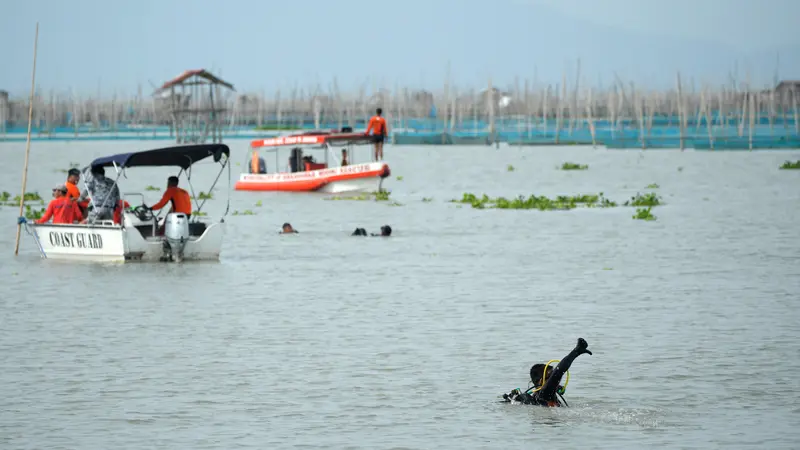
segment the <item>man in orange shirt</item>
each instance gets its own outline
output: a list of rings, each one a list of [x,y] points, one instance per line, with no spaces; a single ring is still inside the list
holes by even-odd
[[[89,202],[87,201],[81,202],[77,202],[81,194],[79,189],[77,185],[80,179],[80,172],[77,168],[73,168],[68,170],[68,176],[65,185],[67,189],[67,193],[66,197],[75,201],[80,209],[81,213],[85,216],[85,211],[88,206]]]
[[[375,160],[378,161],[382,160],[383,156],[383,144],[388,133],[386,120],[382,116],[382,108],[376,108],[376,115],[371,118],[369,122],[368,127],[365,134],[369,135],[371,130],[373,131],[373,135],[377,137],[375,144]]]
[[[192,212],[191,198],[187,191],[178,187],[179,178],[175,176],[172,176],[168,178],[167,188],[159,202],[151,207],[152,210],[158,210],[164,207],[169,202],[172,208],[172,212],[177,213],[183,213],[190,217]]]
[[[73,168],[68,171],[68,176],[65,185],[67,189],[67,198],[74,198],[77,200],[80,196],[80,191],[77,185],[80,179],[80,170]]]
[[[59,185],[53,191],[55,197],[49,204],[44,214],[40,219],[36,220],[36,224],[42,224],[47,222],[52,218],[52,224],[72,224],[76,221],[79,222],[84,219],[76,203],[71,199],[67,197],[68,189],[65,185]]]

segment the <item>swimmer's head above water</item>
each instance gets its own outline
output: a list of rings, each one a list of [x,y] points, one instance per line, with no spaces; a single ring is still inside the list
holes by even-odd
[[[298,233],[298,231],[293,228],[291,224],[287,222],[282,225],[282,229],[281,234],[289,234]]]
[[[392,230],[390,226],[389,225],[385,225],[381,227],[381,231],[380,234],[372,234],[372,236],[376,236],[387,237],[391,236]]]

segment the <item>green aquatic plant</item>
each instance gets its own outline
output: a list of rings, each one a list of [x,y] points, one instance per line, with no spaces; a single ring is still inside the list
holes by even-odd
[[[513,165],[509,164],[507,167],[507,171],[509,172],[513,172],[515,169]]]
[[[636,214],[631,217],[634,219],[639,220],[652,221],[656,220],[656,216],[651,213],[651,206],[646,208],[637,208]]]
[[[202,191],[197,195],[197,199],[200,200],[206,200],[213,199],[213,194],[211,193],[206,193]]]
[[[241,212],[240,212],[237,210],[236,210],[231,214],[235,216],[242,215],[255,215],[255,213],[251,210],[248,209]]]
[[[780,168],[780,169],[787,170],[800,170],[800,160],[793,162],[787,160],[784,163]]]
[[[155,186],[149,185],[144,189],[147,191],[160,191],[160,188]]]
[[[26,202],[31,201],[43,201],[42,197],[37,193],[39,192],[26,192],[24,195],[24,199]],[[20,201],[20,196],[15,196],[13,200],[13,201],[18,202]]]
[[[423,197],[422,202],[428,203],[433,201],[433,198]]]
[[[652,183],[648,185],[647,185],[645,189],[657,189],[661,187],[656,183]]]
[[[24,215],[26,219],[31,220],[38,220],[43,216],[45,212],[45,208],[33,208],[29,205],[25,205]]]
[[[329,201],[334,200],[341,200],[364,201],[372,200],[379,201],[389,201],[390,192],[382,190],[381,191],[373,192],[367,194],[336,196],[325,197],[324,199]]]
[[[11,199],[11,195],[9,192],[3,191],[4,192],[0,193],[0,202],[6,202],[10,200]]]
[[[192,211],[192,216],[207,216],[208,214],[206,212],[202,211],[194,211],[193,213]]]
[[[396,179],[398,181],[403,181],[404,177],[402,176],[397,176]]]
[[[604,197],[603,192],[596,195],[562,196],[558,196],[554,199],[543,196],[531,195],[527,197],[521,195],[515,198],[510,199],[503,197],[491,198],[484,194],[480,197],[470,193],[463,193],[461,200],[450,200],[454,203],[469,204],[476,209],[494,208],[499,209],[535,209],[543,211],[546,210],[568,210],[573,209],[579,206],[590,207],[616,207],[617,203],[610,200]]]
[[[586,170],[590,167],[587,165],[583,165],[575,163],[567,162],[566,162],[561,165],[561,170]]]
[[[255,206],[257,207],[261,207],[263,205],[261,200],[260,200],[256,202]]]
[[[365,194],[361,194],[356,196],[334,196],[326,197],[323,199],[329,201],[336,200],[345,200],[364,201],[373,199],[370,195]]]
[[[373,193],[374,196],[376,201],[388,201],[390,196],[391,192],[384,190],[380,190],[378,191]]]
[[[644,195],[638,193],[628,201],[624,202],[624,206],[649,207],[657,206],[662,204],[661,199],[657,194],[651,192]]]
[[[403,206],[405,205],[401,203],[396,201],[390,201],[392,202],[388,203],[388,206]]]

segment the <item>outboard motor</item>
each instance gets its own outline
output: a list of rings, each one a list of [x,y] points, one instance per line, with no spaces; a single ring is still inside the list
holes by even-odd
[[[178,262],[182,262],[184,248],[190,236],[189,225],[189,220],[186,214],[182,213],[171,213],[166,216],[164,233],[165,239],[165,244],[164,248],[165,252],[164,257]]]

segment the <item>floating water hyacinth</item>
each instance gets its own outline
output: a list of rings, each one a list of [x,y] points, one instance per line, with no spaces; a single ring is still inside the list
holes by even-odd
[[[584,165],[568,162],[564,162],[561,167],[561,170],[587,170],[589,166],[588,165]]]
[[[780,168],[780,169],[787,170],[800,170],[800,160],[793,162],[787,160],[784,163]]]
[[[39,219],[43,216],[45,212],[45,208],[33,208],[29,205],[25,205],[24,215],[26,219],[31,220],[35,220]]]
[[[527,197],[523,196],[519,196],[515,198],[508,199],[504,197],[491,198],[486,195],[479,197],[471,193],[464,193],[461,200],[450,200],[455,203],[470,204],[473,208],[480,209],[490,208],[501,209],[524,209],[551,210],[569,210],[580,206],[587,207],[617,207],[616,203],[604,197],[602,192],[596,195],[562,196],[558,196],[554,199],[543,196],[531,195]]]
[[[197,195],[197,199],[200,200],[204,200],[213,199],[213,194],[211,193],[206,193],[202,191]]]
[[[627,201],[622,205],[626,206],[649,207],[657,206],[662,204],[661,199],[657,194],[653,193],[649,193],[642,195],[638,193],[628,201]]]
[[[147,191],[159,191],[162,190],[158,187],[150,185],[149,185],[144,189]]]
[[[631,217],[634,219],[639,220],[652,221],[656,220],[656,216],[651,213],[651,207],[646,208],[637,208],[636,214]]]
[[[383,190],[374,192],[368,194],[364,194],[343,196],[332,196],[324,198],[326,200],[341,200],[364,201],[372,200],[379,201],[389,201],[391,192]]]
[[[651,183],[644,188],[647,189],[657,189],[661,187],[659,185],[655,183]]]

